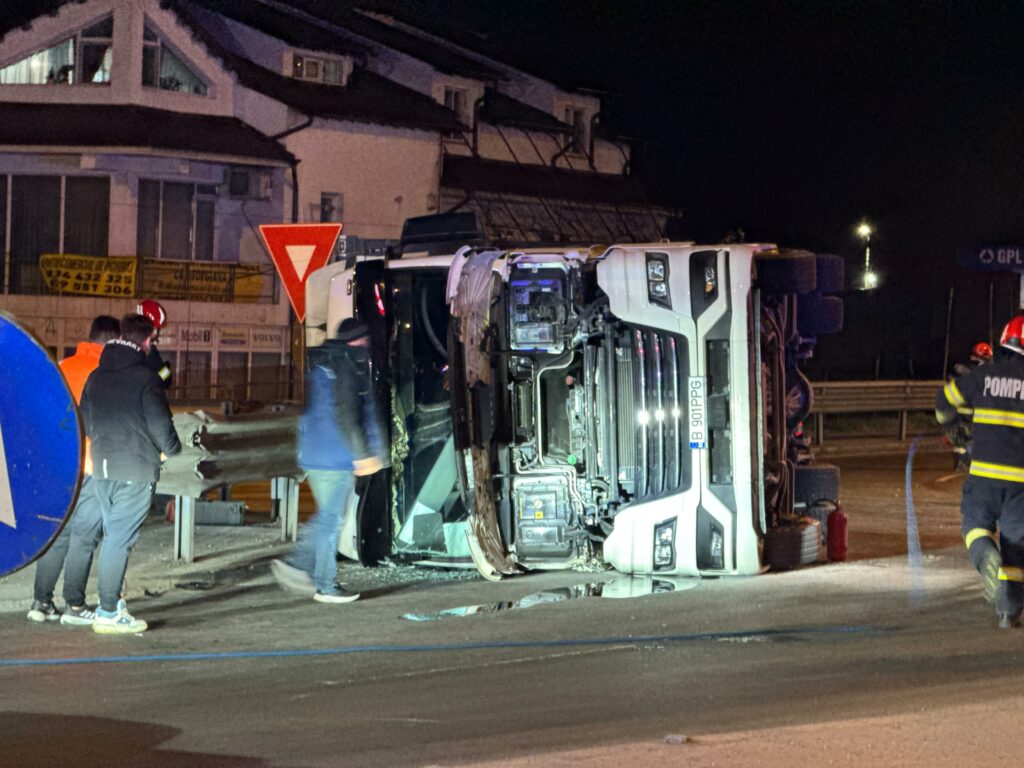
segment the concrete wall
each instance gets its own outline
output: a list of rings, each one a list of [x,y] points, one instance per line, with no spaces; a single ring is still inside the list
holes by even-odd
[[[287,149],[304,160],[298,166],[300,207],[300,219],[310,220],[310,206],[319,206],[321,192],[337,192],[344,195],[344,233],[367,238],[394,238],[399,236],[404,218],[436,212],[440,167],[440,146],[437,134],[369,125],[317,120],[314,125],[285,138]]]

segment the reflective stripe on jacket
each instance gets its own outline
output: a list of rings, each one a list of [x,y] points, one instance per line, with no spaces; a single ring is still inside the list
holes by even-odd
[[[971,444],[972,461],[970,471],[971,475],[1012,483],[1024,483],[1024,356],[1008,351],[1002,351],[993,363],[977,367],[946,383],[936,396],[936,414],[940,423],[947,424],[959,414],[973,411],[973,424]]]

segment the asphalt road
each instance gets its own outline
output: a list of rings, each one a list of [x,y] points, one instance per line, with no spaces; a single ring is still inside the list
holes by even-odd
[[[323,606],[279,592],[265,573],[205,593],[178,590],[132,605],[153,627],[141,637],[111,638],[60,626],[28,626],[22,616],[0,616],[0,764],[7,766],[199,766],[277,766],[622,765],[793,765],[796,756],[809,765],[959,765],[979,742],[992,752],[985,765],[1001,765],[1014,751],[998,751],[974,729],[966,736],[955,727],[987,722],[988,711],[1015,725],[1024,673],[1024,632],[999,632],[959,545],[957,504],[961,477],[950,477],[948,457],[928,453],[915,459],[912,501],[925,553],[908,557],[906,455],[866,456],[839,461],[850,528],[851,561],[747,579],[704,580],[674,592],[620,600],[590,597],[418,623],[400,618],[410,612],[429,614],[461,606],[511,602],[530,594],[604,580],[608,574],[546,573],[494,584],[475,579],[380,586],[351,606]],[[860,721],[882,723],[891,735],[857,747]]]

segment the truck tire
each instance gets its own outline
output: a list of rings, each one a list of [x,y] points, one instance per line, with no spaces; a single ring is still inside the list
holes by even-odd
[[[837,466],[826,464],[815,465],[796,465],[795,470],[794,497],[795,503],[811,507],[825,501],[834,503],[839,501],[840,472]]]
[[[822,543],[823,539],[819,522],[810,518],[801,518],[797,521],[787,522],[768,530],[764,543],[764,563],[773,570],[787,570],[796,568],[802,565],[818,562],[822,557]]]
[[[772,294],[804,294],[813,291],[816,285],[816,259],[813,253],[800,250],[784,249],[776,253],[756,256],[757,285],[762,291]]]
[[[844,307],[842,299],[838,297],[814,294],[799,297],[797,305],[797,329],[801,336],[816,336],[836,333],[842,330],[844,317]]]
[[[816,261],[817,281],[816,290],[822,294],[828,294],[839,293],[844,289],[845,263],[841,256],[830,254],[816,254]]]

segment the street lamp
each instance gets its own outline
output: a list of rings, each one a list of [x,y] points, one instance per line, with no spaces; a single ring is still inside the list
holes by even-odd
[[[864,255],[863,288],[866,290],[871,290],[878,287],[879,280],[878,276],[871,268],[871,237],[874,231],[870,224],[866,221],[862,221],[856,228],[856,234],[864,240]]]

